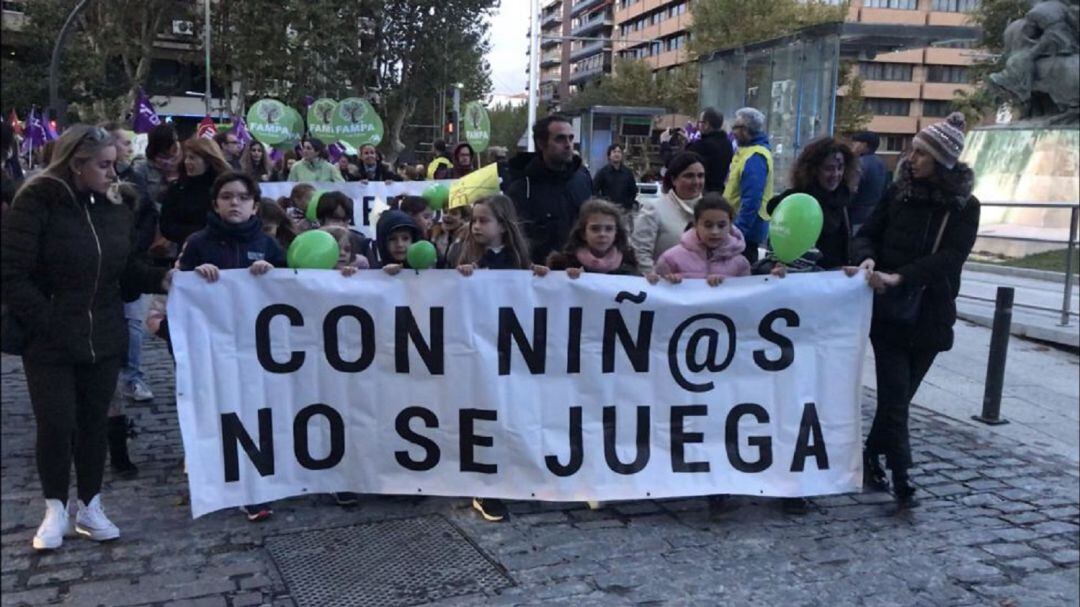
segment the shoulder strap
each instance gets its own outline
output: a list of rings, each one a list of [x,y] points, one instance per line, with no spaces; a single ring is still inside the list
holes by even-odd
[[[948,222],[951,211],[945,213],[945,215],[941,223],[931,254],[936,253],[940,245],[943,235],[945,229]]]

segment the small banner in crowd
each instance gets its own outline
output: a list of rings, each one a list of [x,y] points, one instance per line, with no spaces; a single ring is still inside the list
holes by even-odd
[[[176,360],[177,401],[194,517],[232,506],[335,491],[566,501],[642,499],[724,493],[775,496],[805,496],[857,491],[861,485],[860,379],[870,321],[871,293],[864,278],[839,273],[731,279],[713,289],[698,281],[650,286],[643,278],[585,274],[575,281],[558,272],[539,279],[526,271],[480,271],[468,279],[453,271],[362,272],[347,278],[334,271],[274,270],[258,278],[243,270],[229,270],[212,284],[187,271],[176,276],[167,306]]]
[[[338,104],[335,100],[327,98],[320,98],[309,105],[307,109],[307,117],[308,129],[312,136],[320,139],[325,143],[330,143],[340,138],[334,134],[333,119]]]
[[[402,194],[419,196],[434,183],[442,183],[452,188],[453,180],[439,180],[435,181],[408,181],[387,183],[383,182],[322,182],[312,183],[318,191],[340,191],[353,200],[354,209],[353,216],[355,228],[370,238],[375,238],[375,226],[380,212],[387,207],[385,201]],[[269,182],[260,184],[261,195],[275,199],[289,195],[296,182]]]
[[[143,89],[139,88],[138,92],[134,101],[134,106],[132,112],[133,131],[138,134],[148,133],[155,127],[160,125],[161,121],[155,110],[153,105]]]
[[[334,137],[357,147],[368,144],[377,145],[382,142],[384,131],[383,123],[376,111],[367,100],[359,98],[346,98],[337,103],[332,119],[333,133]]]
[[[249,108],[247,116],[247,128],[253,137],[266,145],[273,146],[285,143],[299,138],[303,132],[302,119],[298,129],[294,115],[296,111],[275,99],[261,99]]]
[[[477,153],[483,152],[489,146],[491,131],[490,121],[486,108],[478,101],[472,101],[465,106],[463,118],[463,133],[467,142],[472,146]]]

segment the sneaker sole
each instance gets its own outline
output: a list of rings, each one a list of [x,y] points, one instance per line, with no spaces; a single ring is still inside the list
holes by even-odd
[[[271,518],[273,514],[272,512],[260,512],[252,514],[246,516],[249,522],[261,522],[267,520]]]
[[[42,541],[39,537],[35,536],[32,541],[32,545],[35,550],[40,551],[50,551],[55,550],[61,547],[63,543],[63,537],[54,545],[49,545]]]
[[[474,509],[478,511],[485,520],[492,522],[499,522],[505,520],[505,517],[500,517],[491,515],[486,512],[482,507],[476,498],[474,498],[472,505]]]
[[[119,538],[120,534],[118,530],[114,531],[104,531],[85,528],[77,525],[76,528],[76,532],[82,536],[92,540],[102,542],[114,540]]]

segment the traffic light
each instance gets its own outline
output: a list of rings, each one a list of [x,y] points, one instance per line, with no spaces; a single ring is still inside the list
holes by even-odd
[[[444,126],[444,133],[448,139],[456,141],[458,117],[456,112],[450,109],[446,114],[446,120]]]

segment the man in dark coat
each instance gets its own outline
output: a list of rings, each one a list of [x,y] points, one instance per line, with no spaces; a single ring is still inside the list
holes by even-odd
[[[637,193],[637,183],[633,171],[622,162],[624,153],[622,145],[617,143],[609,146],[607,150],[608,164],[601,168],[593,180],[593,192],[595,196],[604,198],[617,204],[629,213],[634,210]]]
[[[733,156],[733,147],[726,132],[722,130],[723,120],[723,115],[710,106],[701,113],[698,123],[698,127],[701,133],[701,138],[691,143],[686,149],[700,155],[705,161],[705,191],[723,192]]]
[[[868,220],[874,209],[882,199],[888,185],[889,173],[883,161],[876,153],[881,139],[876,133],[863,131],[852,136],[853,150],[859,158],[861,172],[858,187],[852,201],[851,222],[856,229]]]
[[[517,154],[509,163],[509,176],[503,191],[513,200],[525,234],[529,241],[531,258],[534,263],[542,265],[550,253],[562,249],[572,228],[577,220],[580,207],[592,194],[592,181],[580,158],[574,154],[572,126],[568,119],[558,115],[551,115],[537,121],[533,126],[532,135],[537,152]]]

